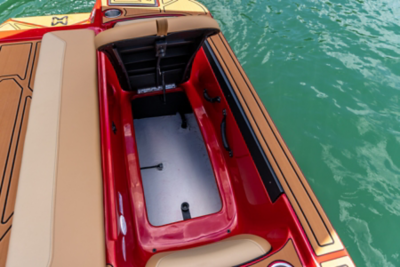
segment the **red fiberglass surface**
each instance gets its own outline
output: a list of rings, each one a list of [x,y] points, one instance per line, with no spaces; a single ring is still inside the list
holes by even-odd
[[[279,250],[289,238],[293,239],[303,264],[314,266],[313,252],[285,195],[281,196],[275,203],[271,202],[234,118],[225,99],[204,52],[200,50],[195,59],[190,80],[179,87],[168,91],[184,91],[189,99],[203,136],[215,174],[222,201],[222,209],[214,214],[157,227],[151,225],[148,221],[137,153],[133,120],[135,115],[131,110],[131,100],[142,95],[122,90],[111,64],[103,53],[98,52],[99,66],[99,83],[104,181],[105,185],[105,197],[107,252],[107,262],[115,266],[144,266],[149,258],[157,252],[183,249],[210,243],[235,235],[245,233],[258,235],[269,241],[272,246],[272,253]],[[223,118],[223,109],[227,109],[227,137],[235,155],[231,158],[224,149],[219,133],[220,124]],[[202,94],[205,87],[210,95],[223,97],[220,103],[212,103],[205,101]],[[125,221],[127,232],[121,228],[121,221]],[[113,123],[116,130],[111,131]]]

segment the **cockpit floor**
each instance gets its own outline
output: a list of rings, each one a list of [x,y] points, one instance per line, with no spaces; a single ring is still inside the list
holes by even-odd
[[[189,210],[191,218],[202,216],[218,212],[221,208],[221,200],[211,164],[203,139],[194,114],[185,114],[188,125],[186,129],[181,127],[182,120],[179,114],[174,115],[139,119],[134,120],[135,132],[137,144],[147,211],[150,223],[155,226],[159,226],[183,220],[181,205],[185,202],[189,204]],[[147,168],[161,164],[163,168]]]

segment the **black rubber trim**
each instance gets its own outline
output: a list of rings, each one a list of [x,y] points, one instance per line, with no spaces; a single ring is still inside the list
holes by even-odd
[[[234,116],[251,155],[267,191],[272,202],[275,202],[282,193],[284,193],[283,189],[262,148],[250,124],[230,83],[220,65],[207,41],[203,44],[203,49],[210,63],[220,85],[231,110]]]

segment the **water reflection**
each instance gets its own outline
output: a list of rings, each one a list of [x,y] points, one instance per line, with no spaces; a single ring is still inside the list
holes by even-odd
[[[400,266],[399,249],[400,234],[397,229],[400,224],[400,109],[398,91],[400,87],[400,22],[400,2],[391,0],[324,1],[314,0],[280,1],[266,0],[238,1],[218,0],[201,0],[212,12],[221,25],[224,33],[297,160],[343,241],[358,266]]]

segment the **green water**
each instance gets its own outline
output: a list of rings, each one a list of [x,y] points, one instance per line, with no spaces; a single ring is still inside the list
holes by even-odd
[[[400,266],[400,113],[399,100],[400,78],[400,2],[396,0],[338,0],[334,1],[320,0],[201,0],[211,11],[220,24],[223,31],[303,171],[357,266]],[[74,0],[50,0],[32,1],[0,0],[0,22],[10,17],[14,17],[81,12],[89,12],[95,1]]]

